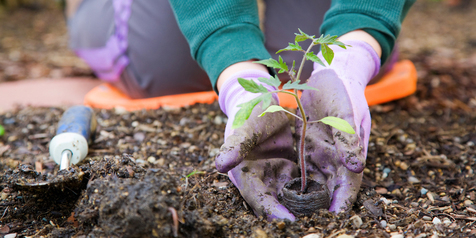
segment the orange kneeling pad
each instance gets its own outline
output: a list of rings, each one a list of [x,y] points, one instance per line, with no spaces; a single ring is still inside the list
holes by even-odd
[[[199,103],[212,103],[219,98],[214,91],[199,92],[173,95],[142,99],[132,99],[109,84],[105,83],[94,88],[85,95],[84,104],[94,108],[111,109],[118,106],[130,111],[145,109],[157,109],[164,106],[173,107],[182,107]],[[405,97],[411,95],[416,91],[417,73],[414,64],[408,60],[404,60],[395,64],[393,68],[388,73],[384,75],[380,81],[372,85],[366,86],[365,95],[369,106],[387,102]],[[284,107],[298,107],[294,98],[288,94],[279,93],[280,105]]]

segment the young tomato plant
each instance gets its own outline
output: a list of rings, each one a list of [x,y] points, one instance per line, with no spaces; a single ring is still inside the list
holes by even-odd
[[[299,34],[296,32],[295,43],[291,43],[285,48],[278,51],[277,54],[283,51],[299,51],[304,53],[302,60],[297,71],[295,68],[295,61],[290,69],[279,55],[279,60],[269,59],[254,62],[273,68],[277,69],[280,74],[285,72],[289,75],[291,80],[282,86],[282,89],[270,92],[260,84],[258,84],[252,80],[238,78],[240,85],[247,91],[254,93],[261,93],[262,95],[248,102],[238,105],[241,109],[236,113],[232,128],[237,128],[243,125],[246,120],[248,119],[254,108],[258,103],[263,102],[262,108],[266,108],[263,113],[259,115],[260,117],[268,113],[283,111],[302,121],[303,123],[299,148],[299,159],[301,174],[301,191],[305,193],[307,184],[306,177],[306,163],[304,155],[306,129],[308,124],[315,123],[323,123],[347,133],[354,134],[356,133],[348,122],[340,118],[329,116],[313,121],[308,121],[300,100],[298,94],[298,90],[319,90],[300,81],[301,74],[305,61],[308,60],[315,62],[325,67],[325,65],[318,56],[310,50],[315,46],[320,44],[322,54],[326,62],[330,65],[334,57],[334,51],[327,45],[337,45],[345,49],[348,46],[337,40],[337,36],[325,36],[321,35],[319,38],[306,34],[299,29]],[[296,100],[300,114],[297,115],[277,105],[270,105],[273,93],[284,93],[292,95]],[[277,76],[269,78],[257,78],[262,83],[267,84],[278,88],[281,83]],[[299,43],[308,40],[312,41],[305,51]]]

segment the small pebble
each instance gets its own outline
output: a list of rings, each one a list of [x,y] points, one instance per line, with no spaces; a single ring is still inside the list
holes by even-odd
[[[156,162],[156,158],[152,156],[148,157],[147,161],[150,163],[154,164]]]
[[[280,231],[281,230],[285,229],[286,225],[285,222],[281,221],[277,223],[277,227]]]
[[[4,238],[15,238],[17,235],[17,233],[13,233],[5,235],[4,234]]]
[[[465,144],[469,147],[473,147],[475,144],[473,141],[469,141]]]
[[[345,234],[340,234],[342,235],[337,236],[337,238],[353,238],[356,236],[353,236]]]
[[[464,202],[464,206],[468,206],[473,205],[473,202],[470,200],[465,200]]]
[[[426,195],[428,191],[428,190],[422,187],[420,191],[421,195]]]
[[[442,223],[440,219],[438,217],[434,217],[432,221],[433,224],[436,225],[441,224]]]
[[[181,117],[179,124],[180,126],[184,126],[190,122],[190,119],[189,119],[185,117],[183,117],[182,119]]]
[[[9,194],[7,193],[2,192],[0,196],[1,200],[6,200],[8,198]]]
[[[15,118],[7,118],[3,120],[3,124],[6,125],[10,125],[15,123]]]
[[[254,234],[255,232],[254,237],[259,238],[266,238],[268,237],[266,233],[266,232],[261,229],[257,228],[254,232]]]
[[[386,194],[388,191],[386,188],[380,187],[378,187],[374,190],[379,194]]]
[[[412,225],[416,228],[421,228],[425,223],[425,222],[421,220],[418,220]]]
[[[395,234],[391,235],[391,238],[404,238],[404,235],[402,234]]]
[[[394,190],[390,193],[399,197],[403,196],[402,195],[401,191],[399,190],[401,189],[396,189]]]
[[[429,216],[423,216],[422,219],[426,221],[430,221],[433,219]]]
[[[387,205],[391,204],[392,202],[393,201],[384,197],[380,198],[381,202],[382,201]]]
[[[125,108],[120,106],[116,106],[115,108],[114,106],[114,110],[115,114],[119,115],[124,114],[128,112]]]
[[[209,155],[209,157],[214,157],[219,153],[219,149],[217,148],[213,148],[215,149],[210,150]]]
[[[401,162],[400,164],[400,168],[403,170],[407,170],[409,167],[405,162]]]
[[[133,121],[131,125],[133,127],[137,127],[139,124],[139,122],[137,121]]]
[[[336,222],[332,222],[327,225],[327,230],[332,230],[336,228],[337,227],[337,223]]]
[[[371,172],[368,168],[364,168],[364,172],[363,170],[364,174],[370,174]]]
[[[214,124],[218,125],[222,124],[224,120],[223,119],[221,116],[216,116],[214,119]]]
[[[146,161],[142,159],[138,159],[137,158],[136,163],[141,164],[145,164],[146,162]]]
[[[357,229],[360,228],[363,223],[362,218],[361,220],[360,216],[356,215],[353,216],[349,219],[352,220],[353,227]]]
[[[316,233],[311,233],[313,234],[309,234],[303,237],[304,238],[322,238],[322,236],[321,235]]]
[[[411,202],[410,206],[411,205],[413,207],[419,207],[419,203],[415,202]]]
[[[420,183],[420,180],[417,178],[413,176],[409,176],[408,178],[408,182],[413,183]]]
[[[390,230],[395,231],[396,229],[396,225],[394,224],[387,224],[387,226]]]
[[[448,218],[444,218],[443,220],[443,224],[446,226],[448,226],[452,223],[450,219]]]
[[[380,221],[380,225],[383,229],[384,228],[387,226],[387,222],[385,220],[381,220],[383,221]]]
[[[157,160],[156,163],[157,165],[162,166],[165,164],[165,159],[163,158],[161,158]]]
[[[383,179],[387,178],[389,174],[391,171],[391,169],[387,168],[386,167],[383,171],[382,178]]]
[[[145,133],[141,132],[137,132],[136,134],[135,132],[133,136],[134,140],[135,140],[139,142],[142,142],[145,138],[146,137]]]

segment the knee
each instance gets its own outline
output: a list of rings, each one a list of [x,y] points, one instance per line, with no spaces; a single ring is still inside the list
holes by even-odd
[[[114,11],[111,0],[83,0],[72,17],[68,21],[69,44],[72,49],[82,49],[99,48],[105,46],[107,41],[114,31]]]

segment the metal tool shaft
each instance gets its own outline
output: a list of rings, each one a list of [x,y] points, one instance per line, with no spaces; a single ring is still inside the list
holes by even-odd
[[[61,155],[61,157],[60,170],[67,169],[69,169],[70,165],[71,158],[72,156],[72,152],[69,150],[64,150]]]

